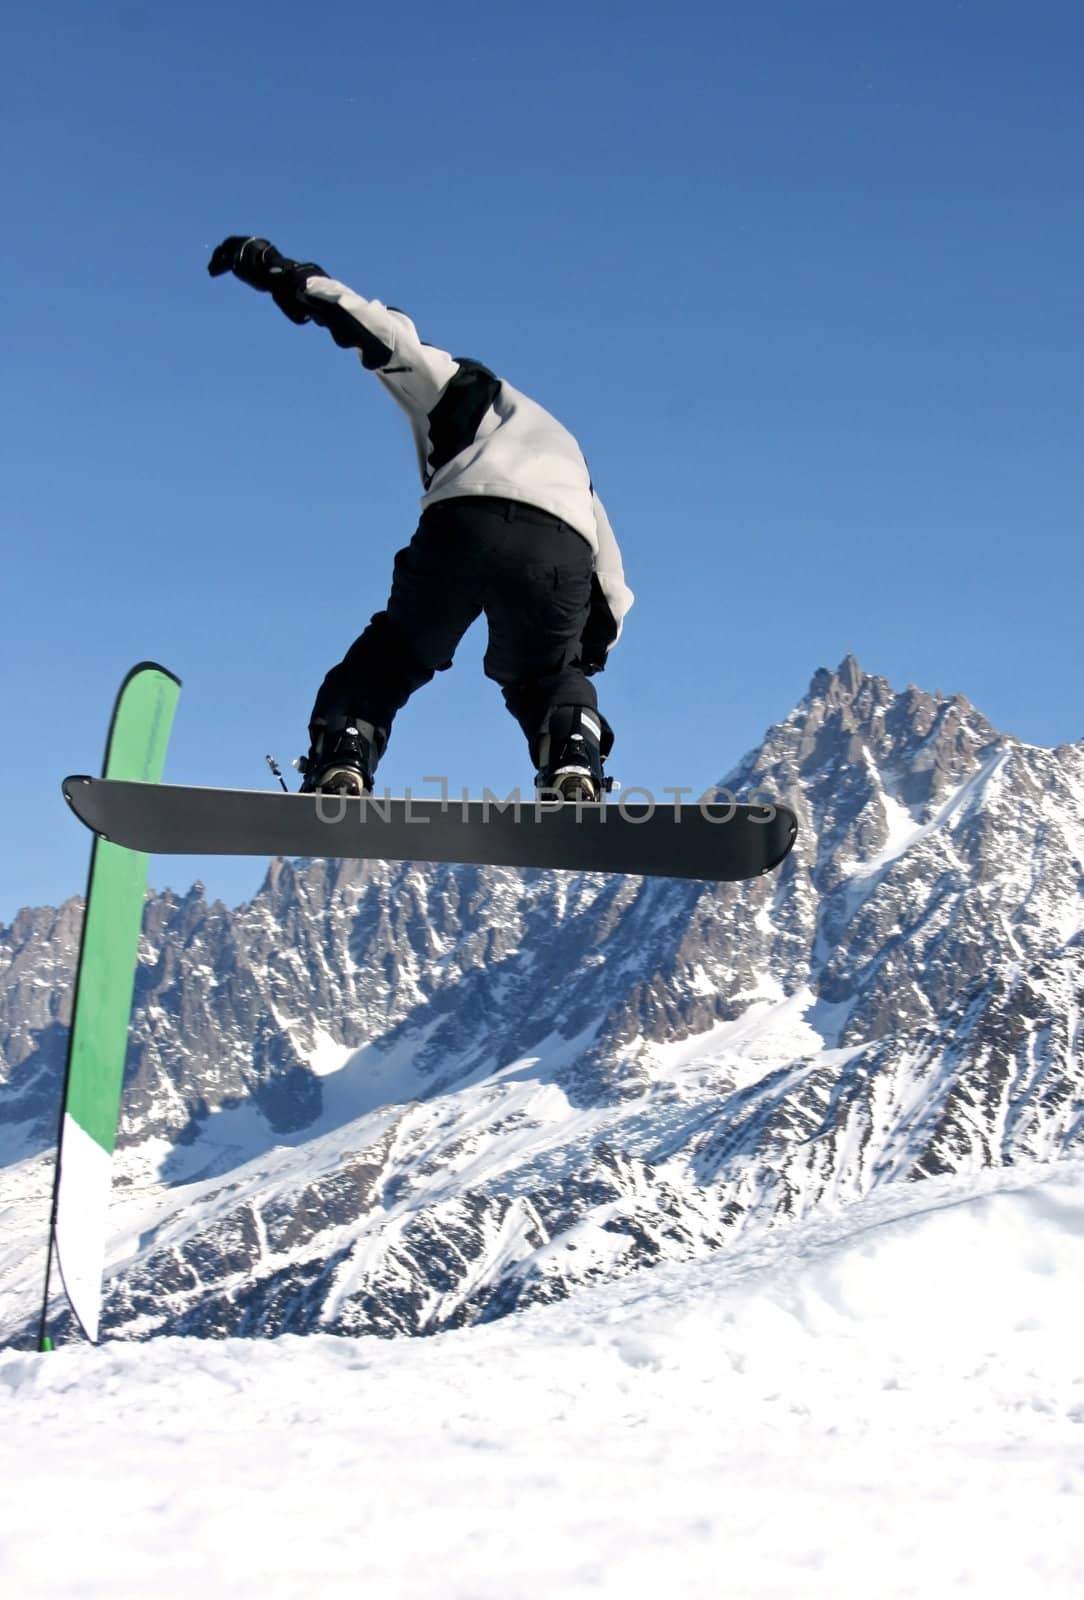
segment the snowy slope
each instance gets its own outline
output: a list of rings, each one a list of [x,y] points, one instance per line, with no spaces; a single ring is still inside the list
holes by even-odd
[[[5,1487],[0,1539],[0,1590],[23,1600],[74,1595],[300,1597],[343,1588],[405,1600],[708,1597],[902,1597],[1065,1600],[1084,1591],[1084,1371],[1079,1334],[1084,1280],[1084,1164],[1071,1162],[1026,1181],[1004,1172],[888,1188],[839,1215],[771,1229],[762,1224],[709,1261],[640,1272],[554,1305],[424,1340],[364,1341],[320,1335],[264,1341],[163,1340],[0,1356],[0,1479]]]
[[[431,1332],[561,1296],[645,1264],[708,1257],[752,1226],[849,1206],[884,1187],[1062,1158],[1084,1146],[1084,744],[1036,750],[997,732],[963,698],[894,690],[850,661],[815,676],[804,699],[729,776],[735,790],[768,789],[795,805],[803,828],[793,856],[770,880],[720,887],[557,874],[336,863],[273,864],[259,897],[234,912],[191,895],[152,897],[147,906],[112,1219],[107,1333]],[[0,1161],[0,1334],[24,1337],[38,1292],[68,978],[79,916],[73,908],[25,913],[0,934]]]

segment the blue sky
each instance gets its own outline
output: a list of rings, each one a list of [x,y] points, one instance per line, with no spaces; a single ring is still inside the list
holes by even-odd
[[[638,602],[599,690],[619,737],[611,767],[626,783],[706,785],[793,708],[815,669],[851,653],[896,684],[965,693],[1000,727],[1036,744],[1080,740],[1082,537],[1082,9],[1075,4],[767,0],[763,3],[417,5],[76,3],[20,7],[5,29],[7,275],[3,340],[4,706],[0,919],[82,890],[88,841],[59,798],[63,773],[97,769],[113,691],[132,661],[155,657],[185,680],[167,773],[175,781],[263,787],[263,754],[298,755],[315,685],[385,598],[392,554],[414,529],[419,492],[406,422],[372,379],[316,329],[291,327],[266,298],[204,273],[208,252],[223,234],[251,230],[414,316],[424,339],[482,359],[551,409],[579,435],[615,525]],[[433,772],[478,791],[531,781],[521,737],[480,668],[484,637],[472,630],[456,663],[403,712],[380,776],[398,790]],[[151,883],[185,889],[195,876],[231,902],[256,889],[264,863],[156,859]]]

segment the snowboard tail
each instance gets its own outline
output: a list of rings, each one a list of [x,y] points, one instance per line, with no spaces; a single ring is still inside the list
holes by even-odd
[[[222,789],[114,781],[76,775],[63,780],[64,795],[79,818],[100,837],[145,853],[322,857],[468,864],[686,878],[720,882],[753,878],[778,866],[793,845],[798,826],[792,810],[780,805],[637,803],[543,804],[533,798],[465,800],[339,796]]]

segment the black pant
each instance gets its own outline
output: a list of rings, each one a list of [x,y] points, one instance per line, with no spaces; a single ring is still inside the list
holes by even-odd
[[[395,715],[414,691],[451,665],[455,649],[466,630],[484,610],[489,626],[484,672],[501,686],[507,707],[520,724],[537,762],[539,738],[557,706],[578,706],[597,710],[597,696],[579,664],[580,641],[590,605],[593,553],[585,539],[560,519],[515,501],[483,497],[461,497],[426,508],[410,544],[396,555],[390,599],[322,683],[313,712],[313,719],[344,713],[369,722],[378,730],[378,752],[382,750]]]

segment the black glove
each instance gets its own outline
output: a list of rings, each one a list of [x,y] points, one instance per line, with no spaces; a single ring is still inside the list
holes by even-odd
[[[295,323],[303,324],[311,319],[299,297],[309,276],[327,276],[316,263],[299,263],[285,257],[267,240],[250,236],[230,236],[216,247],[208,264],[208,272],[213,278],[231,272],[241,281],[262,292],[269,292],[280,310]]]
[[[616,637],[618,630],[596,575],[592,573],[590,606],[588,617],[582,633],[577,664],[587,677],[596,674],[605,669],[609,649]]]

